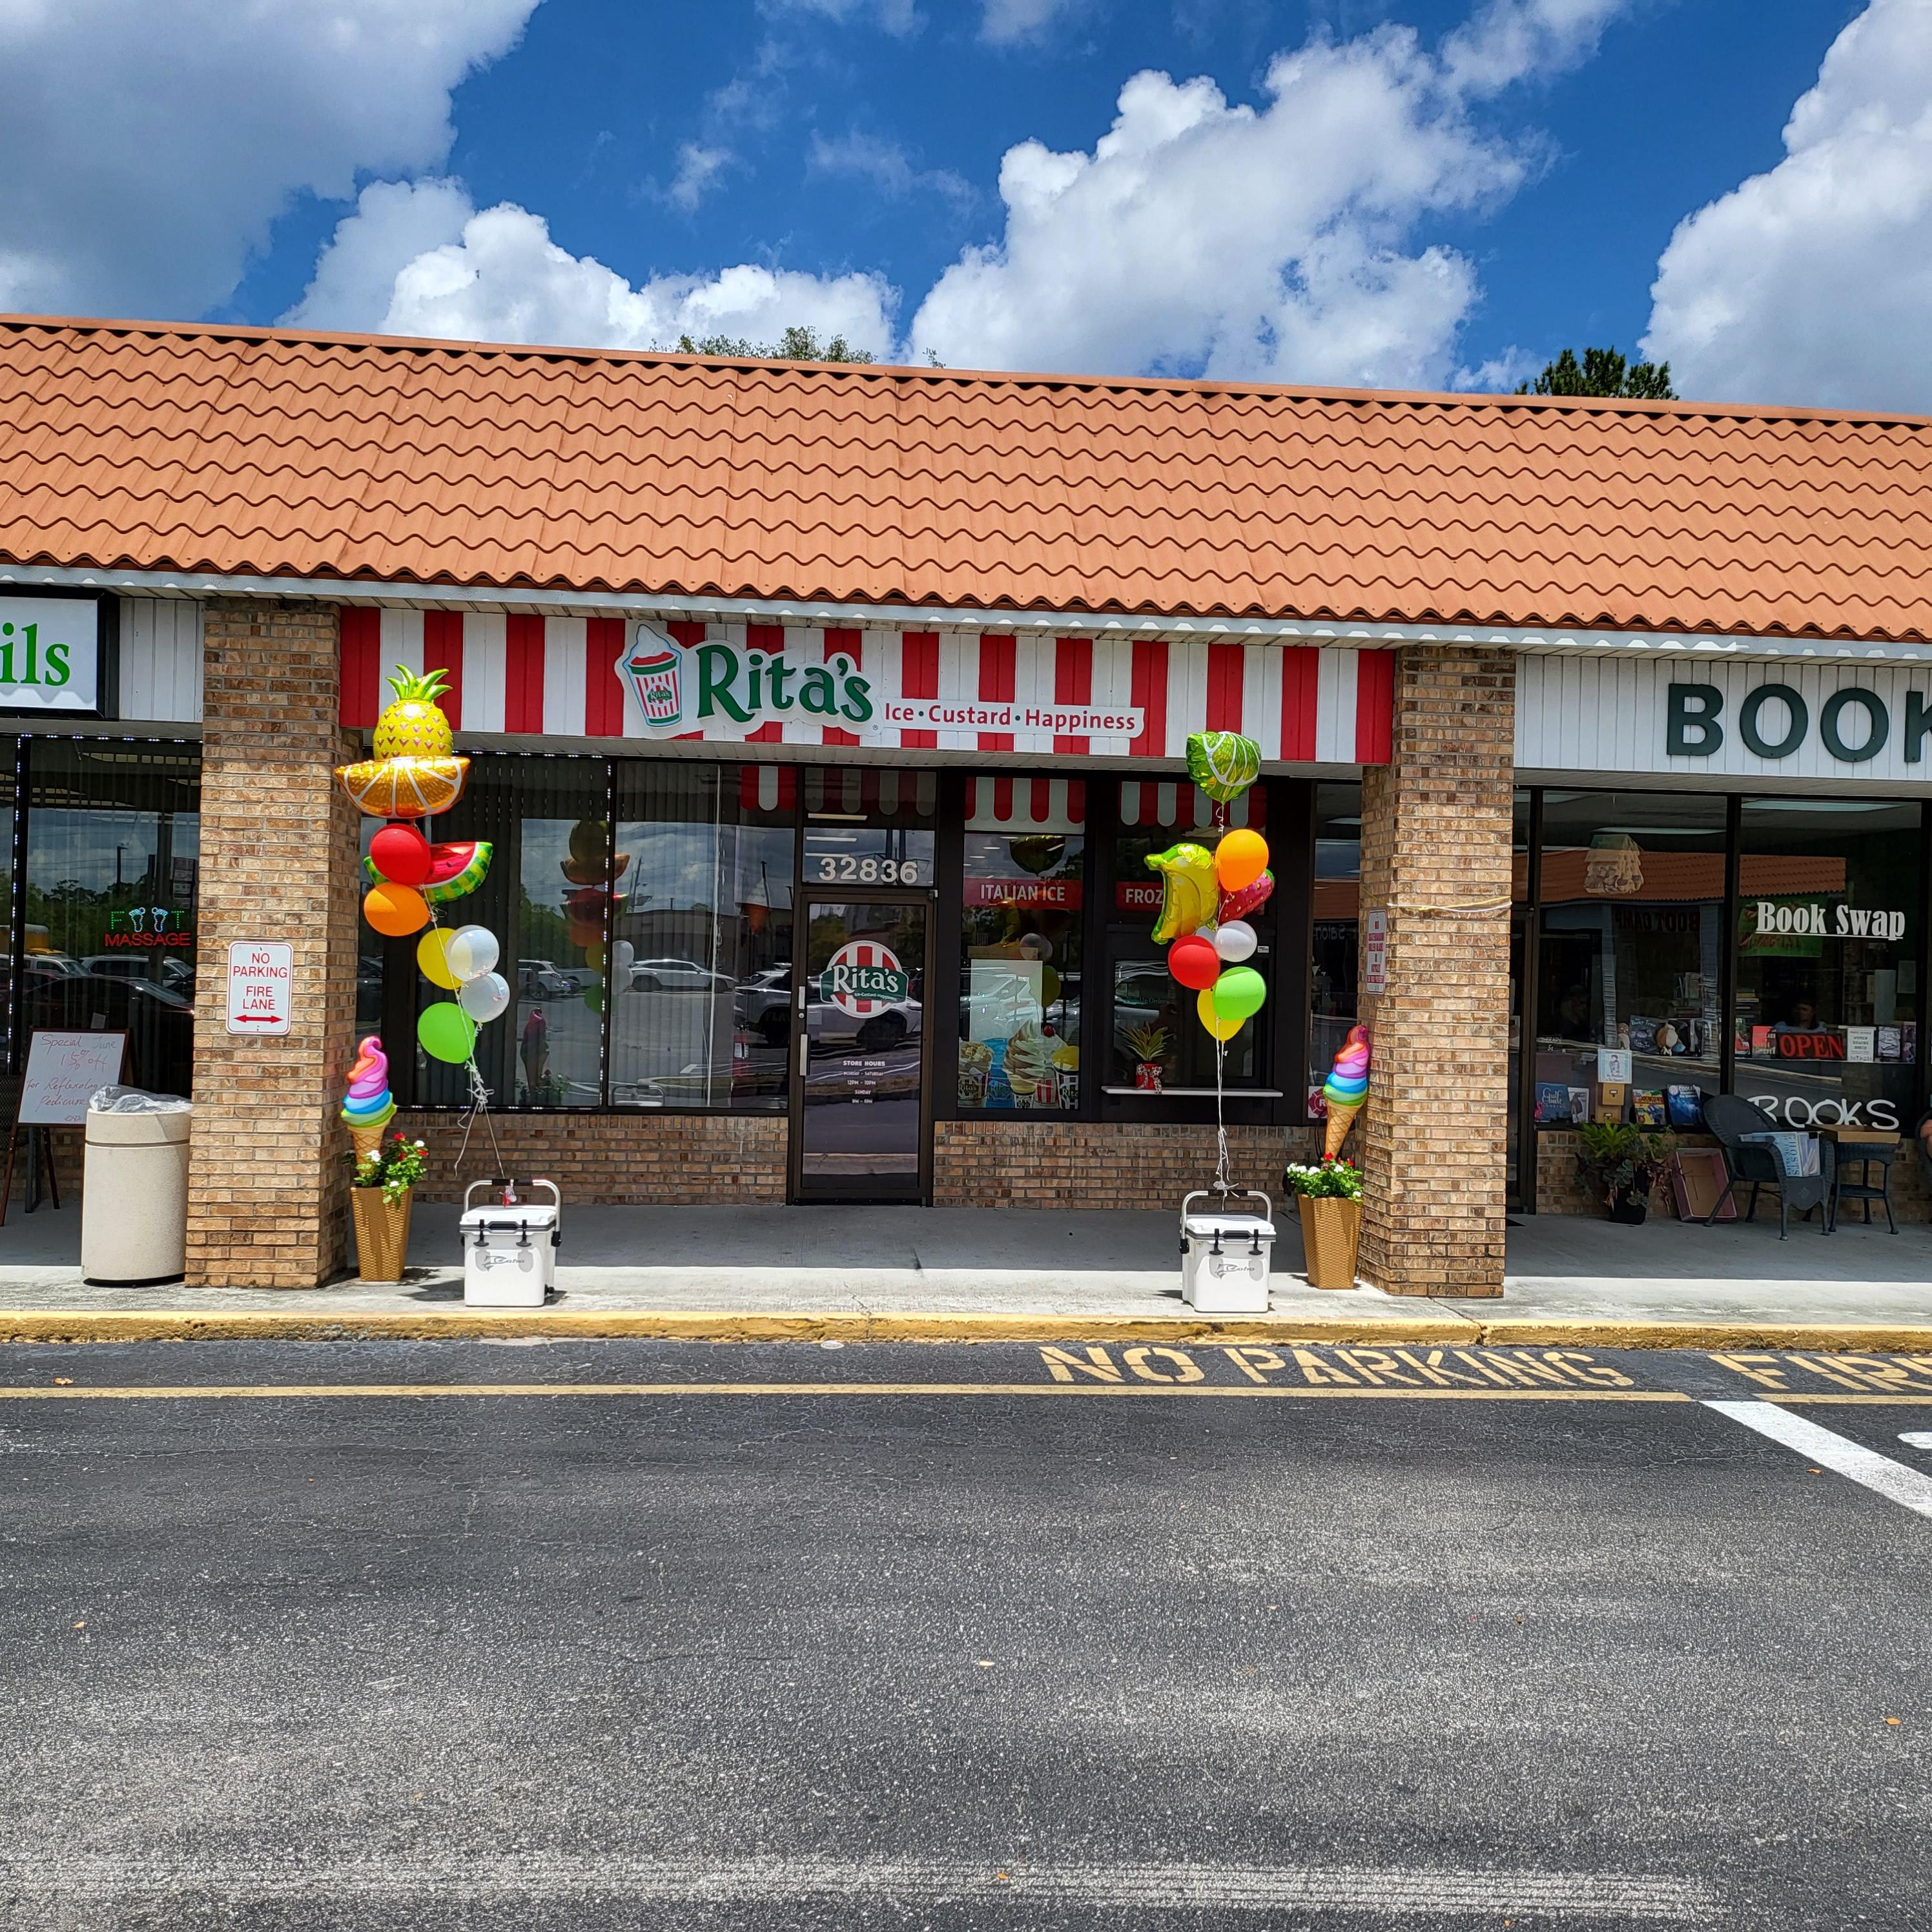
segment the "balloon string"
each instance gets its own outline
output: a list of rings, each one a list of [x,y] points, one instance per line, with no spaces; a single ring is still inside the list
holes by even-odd
[[[1215,1189],[1217,1194],[1225,1198],[1232,1192],[1229,1150],[1226,1126],[1222,1116],[1223,1083],[1226,1042],[1216,1036],[1216,1091],[1217,1160]]]

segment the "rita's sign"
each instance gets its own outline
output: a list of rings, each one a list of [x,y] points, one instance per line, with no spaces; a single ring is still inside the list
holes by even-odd
[[[869,724],[876,716],[871,685],[849,656],[837,652],[820,664],[801,664],[780,653],[745,648],[719,640],[687,646],[640,624],[619,660],[619,670],[635,700],[650,736],[732,735],[732,727],[748,729],[792,719],[850,729]]]
[[[98,667],[99,652],[99,606],[92,598],[41,598],[0,595],[0,711],[92,712],[98,709]]]
[[[1015,734],[1042,733],[1076,739],[1138,736],[1145,725],[1143,708],[984,698],[914,697],[881,692],[850,655],[836,650],[811,662],[786,650],[764,650],[713,639],[686,646],[647,624],[638,624],[617,661],[618,672],[647,736],[742,740],[763,727],[791,724],[831,728],[868,743],[897,746],[904,731],[970,731]]]

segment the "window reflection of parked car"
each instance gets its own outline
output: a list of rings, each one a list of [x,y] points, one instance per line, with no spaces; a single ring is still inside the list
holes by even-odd
[[[729,975],[703,968],[692,962],[680,958],[657,958],[633,962],[629,984],[633,992],[715,992],[734,986]]]
[[[922,1028],[922,1009],[920,1001],[913,998],[893,1002],[864,1017],[850,1015],[834,1002],[818,998],[814,986],[807,1009],[808,1035],[815,1048],[848,1042],[862,1052],[885,1052],[920,1034]]]
[[[752,974],[740,984],[734,998],[734,1010],[738,1024],[760,1036],[770,1046],[783,1046],[790,1037],[792,993],[790,962],[782,962]]]
[[[560,970],[550,961],[538,958],[524,958],[518,961],[519,996],[525,999],[556,998],[572,996],[580,992],[580,982],[575,976]]]
[[[84,976],[88,969],[79,961],[62,953],[50,952],[29,952],[24,957],[24,970],[30,977],[46,979]]]
[[[88,956],[80,964],[86,973],[104,976],[146,980],[177,993],[191,991],[194,971],[184,962],[148,951],[140,951]]]

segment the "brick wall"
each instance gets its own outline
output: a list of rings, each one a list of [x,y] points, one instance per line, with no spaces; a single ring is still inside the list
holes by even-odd
[[[1502,1293],[1504,1265],[1509,935],[1515,662],[1506,650],[1412,645],[1397,655],[1391,762],[1364,772],[1360,906],[1388,914],[1388,993],[1364,1002],[1373,1046],[1370,1103],[1355,1132],[1366,1180],[1360,1263],[1364,1276],[1392,1293],[1422,1295],[1495,1295]]]
[[[556,1180],[568,1200],[583,1204],[714,1204],[733,1202],[780,1202],[785,1199],[788,1126],[782,1115],[578,1114],[561,1113],[492,1117],[497,1144],[506,1165],[519,1178],[542,1174]],[[1201,1126],[983,1120],[934,1124],[934,1204],[1100,1209],[1178,1205],[1181,1196],[1211,1177],[1215,1154],[1212,1130]],[[431,1168],[420,1194],[427,1201],[460,1200],[466,1184],[497,1171],[487,1134],[478,1126],[458,1167],[461,1124],[448,1113],[400,1114],[397,1127],[427,1141]],[[1318,1151],[1318,1131],[1242,1126],[1229,1130],[1236,1180],[1263,1188],[1279,1202],[1282,1166]]]
[[[1083,1209],[1178,1208],[1184,1192],[1206,1185],[1214,1174],[1216,1153],[1213,1129],[1196,1125],[987,1120],[938,1122],[934,1127],[934,1204]],[[1281,1207],[1281,1169],[1289,1159],[1306,1159],[1318,1151],[1319,1130],[1241,1126],[1228,1130],[1233,1177],[1238,1184],[1262,1188]]]
[[[783,1115],[555,1114],[492,1115],[490,1124],[505,1166],[519,1179],[540,1174],[556,1180],[567,1203],[683,1206],[784,1201],[788,1129]],[[500,1172],[488,1131],[478,1123],[458,1164],[464,1137],[459,1118],[446,1113],[400,1113],[395,1127],[426,1141],[430,1165],[419,1194],[428,1201],[460,1200],[467,1184]]]
[[[358,814],[334,782],[332,767],[355,752],[338,728],[337,614],[332,606],[250,599],[212,602],[205,608],[198,976],[188,1250],[190,1286],[309,1286],[328,1278],[345,1261],[348,1197],[337,1112],[352,1048],[358,905]],[[286,1036],[237,1038],[225,1030],[226,947],[240,938],[290,941],[293,947],[292,1029]]]

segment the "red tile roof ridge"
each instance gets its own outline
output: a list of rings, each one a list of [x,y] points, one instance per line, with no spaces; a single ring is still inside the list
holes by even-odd
[[[1848,410],[1689,399],[1677,400],[1370,388],[1205,378],[1126,376],[1072,372],[998,370],[878,363],[844,364],[694,355],[669,350],[629,350],[582,345],[502,343],[291,328],[251,324],[0,313],[0,331],[22,333],[35,330],[361,350],[599,365],[672,365],[700,373],[760,374],[776,377],[830,377],[850,381],[1048,389],[1060,392],[1166,394],[1364,405],[1408,410],[1546,411],[1582,416],[1676,417],[1741,422],[1785,422],[1932,429],[1932,416],[1881,409]]]

